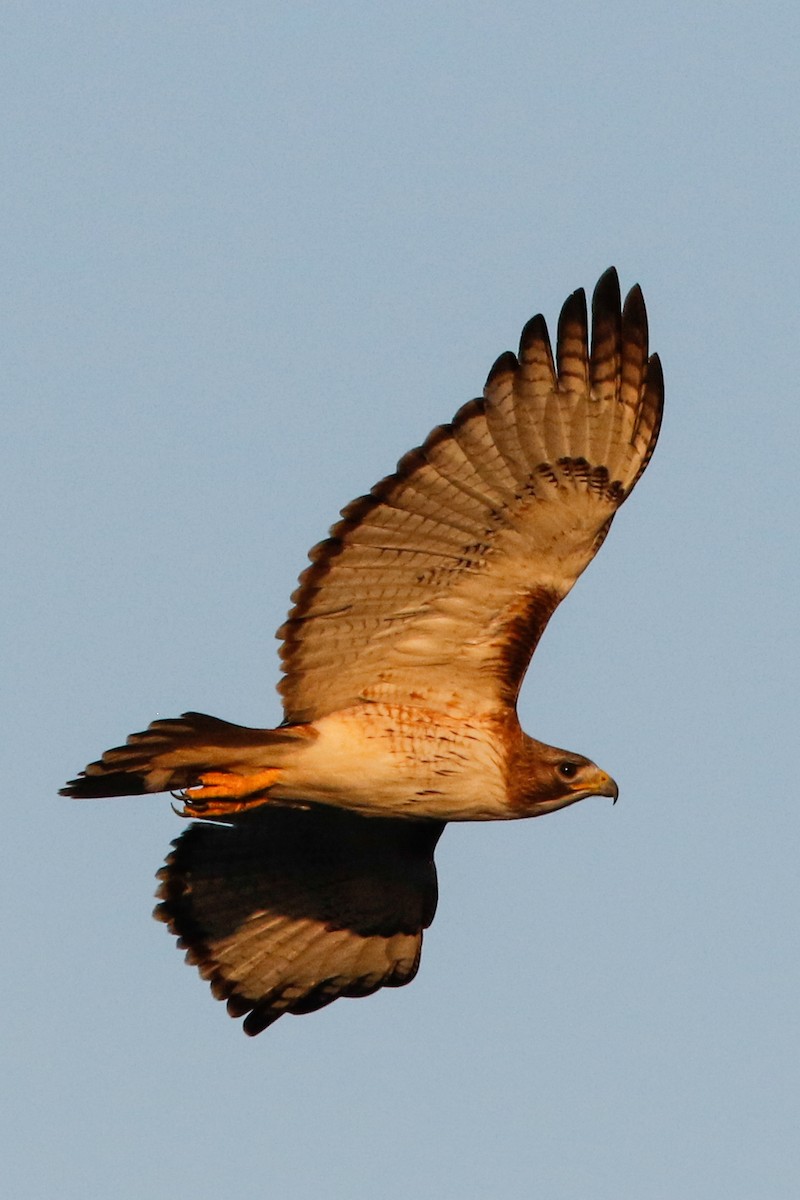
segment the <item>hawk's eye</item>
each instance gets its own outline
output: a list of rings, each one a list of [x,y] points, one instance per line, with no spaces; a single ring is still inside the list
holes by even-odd
[[[575,762],[569,761],[560,762],[558,769],[560,775],[565,778],[571,778],[575,776],[577,772],[578,766]]]

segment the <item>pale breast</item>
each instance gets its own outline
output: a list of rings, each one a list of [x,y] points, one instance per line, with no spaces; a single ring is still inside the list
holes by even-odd
[[[280,784],[271,791],[276,798],[291,796],[351,809],[367,814],[457,820],[496,819],[516,815],[509,810],[506,788],[507,743],[504,731],[492,719],[457,719],[425,708],[371,703],[346,709],[317,720],[313,726],[318,736],[304,745],[283,773]]]

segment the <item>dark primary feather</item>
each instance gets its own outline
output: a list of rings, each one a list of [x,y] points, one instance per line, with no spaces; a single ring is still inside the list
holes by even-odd
[[[245,1016],[244,1031],[255,1035],[286,1013],[306,1013],[325,1006],[340,996],[364,996],[384,986],[400,986],[412,980],[418,968],[423,931],[433,919],[438,895],[433,852],[444,824],[362,817],[338,809],[276,807],[261,808],[236,819],[234,825],[195,823],[178,839],[161,872],[156,917],[165,922],[219,999],[226,999],[232,1016]]]

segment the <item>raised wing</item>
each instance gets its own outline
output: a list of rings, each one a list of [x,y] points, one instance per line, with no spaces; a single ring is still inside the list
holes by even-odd
[[[440,823],[368,818],[330,808],[266,807],[226,824],[194,823],[175,843],[162,871],[155,916],[169,926],[218,999],[225,999],[231,1016],[244,1017],[244,1032],[254,1036],[285,1013],[305,1014],[325,1006],[340,996],[365,996],[385,986],[398,987],[412,980],[419,966],[423,931],[434,918],[438,889],[432,852],[444,826]]]
[[[501,711],[514,704],[531,656],[549,618],[599,548],[614,515],[649,462],[658,435],[663,399],[663,380],[658,356],[648,357],[647,317],[641,291],[634,286],[621,310],[618,276],[612,268],[602,276],[594,292],[591,350],[588,345],[586,302],[582,289],[570,296],[560,314],[555,364],[544,319],[536,315],[523,330],[518,357],[502,354],[490,372],[482,399],[472,401],[400,461],[397,471],[344,509],[329,538],[310,551],[312,565],[301,575],[290,616],[279,632],[285,676],[280,685],[287,722],[309,721],[365,699],[474,712]]]

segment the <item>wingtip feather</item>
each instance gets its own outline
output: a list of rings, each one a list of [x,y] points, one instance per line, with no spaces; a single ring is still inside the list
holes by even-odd
[[[558,322],[556,357],[559,391],[581,393],[588,388],[588,319],[586,294],[583,288],[578,288],[567,299],[562,307]]]

